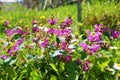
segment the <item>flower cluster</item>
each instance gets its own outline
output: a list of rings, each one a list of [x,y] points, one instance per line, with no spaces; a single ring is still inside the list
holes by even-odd
[[[100,49],[100,45],[95,44],[97,45],[91,45],[91,46],[87,44],[83,43],[80,44],[80,45],[83,49],[84,51],[91,55],[94,53],[95,53]]]
[[[12,48],[8,49],[8,53],[11,57],[13,54],[13,53],[17,52],[19,50],[19,46],[22,44],[23,40],[23,38],[17,40]]]

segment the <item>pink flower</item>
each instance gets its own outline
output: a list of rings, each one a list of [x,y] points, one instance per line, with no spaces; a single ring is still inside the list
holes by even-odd
[[[80,46],[84,49],[82,50],[87,51],[89,49],[89,45],[85,44],[86,43],[81,43]]]
[[[19,45],[21,45],[21,44],[23,41],[22,37],[21,39],[18,39],[14,46],[11,48],[7,50],[9,51],[7,51],[10,56],[12,56],[13,53],[17,51],[18,51],[19,47],[18,49]]]
[[[38,24],[36,20],[32,20],[32,24],[35,25],[33,24]]]
[[[38,32],[39,30],[38,26],[34,27],[32,29],[33,32]]]
[[[94,33],[90,33],[88,37],[88,40],[91,42],[96,42],[100,41],[100,38],[102,34],[101,32],[95,32],[97,33],[92,34]]]
[[[66,29],[67,27],[71,27],[70,26],[73,22],[71,17],[68,17],[67,20],[66,18],[64,22],[60,24],[60,26],[62,29]]]
[[[14,34],[15,33],[15,29],[14,28],[10,30],[5,30],[6,35],[10,35],[9,36]]]
[[[23,35],[24,34],[23,30],[19,29],[15,31],[17,32],[16,33],[20,35]]]
[[[62,54],[59,54],[58,57],[59,60],[62,60],[63,56]]]
[[[86,73],[89,69],[89,67],[90,61],[88,60],[87,59],[84,65],[84,71],[86,71]]]
[[[89,53],[90,55],[97,52],[100,48],[100,45],[92,45],[89,49]]]
[[[72,59],[72,56],[66,56],[65,59],[65,60],[68,64]]]
[[[5,27],[8,27],[9,25],[9,21],[7,19],[4,23]]]
[[[39,45],[42,47],[47,47],[49,44],[49,39],[47,38],[43,39],[45,40]]]
[[[55,19],[51,18],[49,18],[47,19],[49,24],[52,25],[56,24],[58,21],[58,19],[54,18]]]
[[[111,34],[113,38],[118,38],[120,34],[120,32],[119,31],[111,30]]]
[[[8,51],[7,51],[10,56],[12,56],[13,52],[13,50],[12,49],[8,49]]]
[[[1,58],[5,60],[6,58],[7,60],[7,56],[6,55],[2,55]]]
[[[95,29],[94,31],[97,32],[101,32],[101,27],[102,29],[103,24],[98,24],[100,25],[96,24],[94,25]]]
[[[81,63],[83,62],[79,59],[75,62],[79,65],[83,64]]]
[[[64,42],[63,41],[61,45],[62,49],[62,50],[66,50],[67,48],[67,44]]]

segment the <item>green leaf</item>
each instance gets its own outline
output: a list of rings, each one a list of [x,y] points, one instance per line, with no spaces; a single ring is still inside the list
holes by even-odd
[[[7,67],[6,69],[8,73],[8,75],[10,78],[14,78],[12,77],[17,75],[16,74],[14,70],[15,69],[10,68],[12,67]]]
[[[0,64],[3,64],[3,59],[0,58]]]
[[[78,80],[78,75],[77,77],[75,72],[70,72],[72,73],[69,73],[67,80]]]
[[[39,76],[38,73],[34,70],[30,73],[31,77]]]
[[[53,75],[50,77],[50,80],[57,80],[57,77]]]
[[[59,38],[56,38],[57,44],[61,43],[60,42]]]
[[[54,64],[52,63],[49,64],[55,72],[59,75],[58,70]]]
[[[103,73],[106,66],[107,66],[110,61],[108,58],[100,58],[99,61],[97,61],[98,66]]]
[[[20,73],[20,75],[17,80],[22,80],[23,76],[27,71],[26,69],[24,70]]]

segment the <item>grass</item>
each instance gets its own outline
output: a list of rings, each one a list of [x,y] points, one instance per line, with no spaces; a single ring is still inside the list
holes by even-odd
[[[3,7],[3,11],[0,12],[1,16],[0,15],[0,19],[4,19],[3,20],[7,19],[11,21],[11,23],[15,24],[18,21],[23,18],[27,20],[25,21],[30,21],[35,15],[36,17],[37,18],[38,18],[43,15],[47,17],[48,17],[52,14],[53,14],[57,17],[61,17],[59,18],[65,17],[69,14],[73,17],[74,21],[77,21],[77,6],[76,4],[72,5],[68,5],[63,7],[59,7],[54,9],[49,9],[45,11],[40,11],[38,12],[37,10],[33,10],[29,9],[29,10],[25,8],[23,8],[19,5],[15,4],[17,5],[14,5],[14,7],[11,7],[12,9],[8,8],[10,6],[12,5],[10,5],[8,6],[6,10],[5,11]],[[113,2],[109,3],[105,2],[103,3],[97,2],[95,2],[91,4],[87,3],[83,3],[82,12],[83,15],[82,16],[84,21],[85,16],[90,15],[91,15],[91,17],[94,15],[100,17],[102,14],[107,13],[108,15],[112,13],[116,14],[117,15],[120,10],[119,8],[120,4],[116,4]],[[10,9],[11,10],[7,10],[9,9]]]
[[[64,18],[68,16],[68,14],[72,16],[74,24],[75,26],[77,22],[77,4],[62,6],[64,7],[60,7],[53,9],[48,8],[46,11],[39,11],[39,12],[36,10],[28,9],[24,8],[19,4],[5,4],[7,5],[3,5],[2,10],[1,12],[0,10],[0,27],[2,27],[2,23],[3,24],[5,20],[9,20],[10,21],[10,25],[11,27],[15,27],[17,24],[21,19],[24,19],[24,23],[27,25],[27,24],[31,24],[31,22],[34,17],[38,20],[40,19],[40,16],[46,16],[46,18],[51,16],[51,14],[52,14],[57,17],[60,18]],[[86,20],[92,20],[93,18],[93,21],[95,16],[95,19],[99,20],[104,14],[109,15],[115,15],[117,18],[120,11],[120,7],[119,9],[120,3],[116,4],[114,1],[110,3],[108,1],[104,2],[95,1],[91,3],[91,4],[83,2],[82,7],[82,22],[86,22]]]

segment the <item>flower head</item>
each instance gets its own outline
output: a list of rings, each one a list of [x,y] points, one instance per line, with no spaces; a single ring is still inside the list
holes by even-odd
[[[6,55],[2,55],[1,58],[5,60],[6,58],[7,60],[7,56]]]
[[[95,29],[94,31],[97,32],[101,32],[101,27],[102,29],[103,24],[98,24],[100,25],[96,24],[94,25]]]
[[[32,29],[33,32],[38,32],[39,30],[38,26],[34,27]]]
[[[114,69],[119,70],[120,70],[120,64],[115,63],[113,66]]]
[[[89,45],[85,44],[86,43],[81,43],[80,46],[84,49],[82,50],[87,51],[89,49]]]
[[[87,71],[89,70],[89,66],[90,62],[89,60],[86,60],[84,66],[84,71],[88,72]]]
[[[40,45],[40,47],[47,47],[49,44],[49,40],[50,39],[46,38],[44,40]]]
[[[15,31],[17,32],[16,33],[20,35],[23,35],[24,34],[23,30],[19,29]]]
[[[65,59],[65,60],[68,64],[72,59],[72,56],[66,56]]]
[[[7,19],[4,23],[4,26],[7,27],[9,26],[9,21]]]
[[[83,62],[79,59],[75,62],[79,65],[83,64],[81,63]]]
[[[14,34],[15,33],[15,29],[14,28],[10,30],[5,30],[6,35],[10,35],[9,36]]]
[[[120,32],[119,31],[111,30],[111,34],[113,38],[118,38],[120,34]]]
[[[49,24],[51,25],[55,25],[58,21],[58,19],[56,18],[49,18],[47,19]]]
[[[100,41],[100,38],[102,34],[101,32],[97,32],[93,33],[91,32],[88,37],[88,40],[91,42],[96,42]]]
[[[64,42],[62,42],[61,46],[62,50],[66,50],[67,48],[67,44]]]

